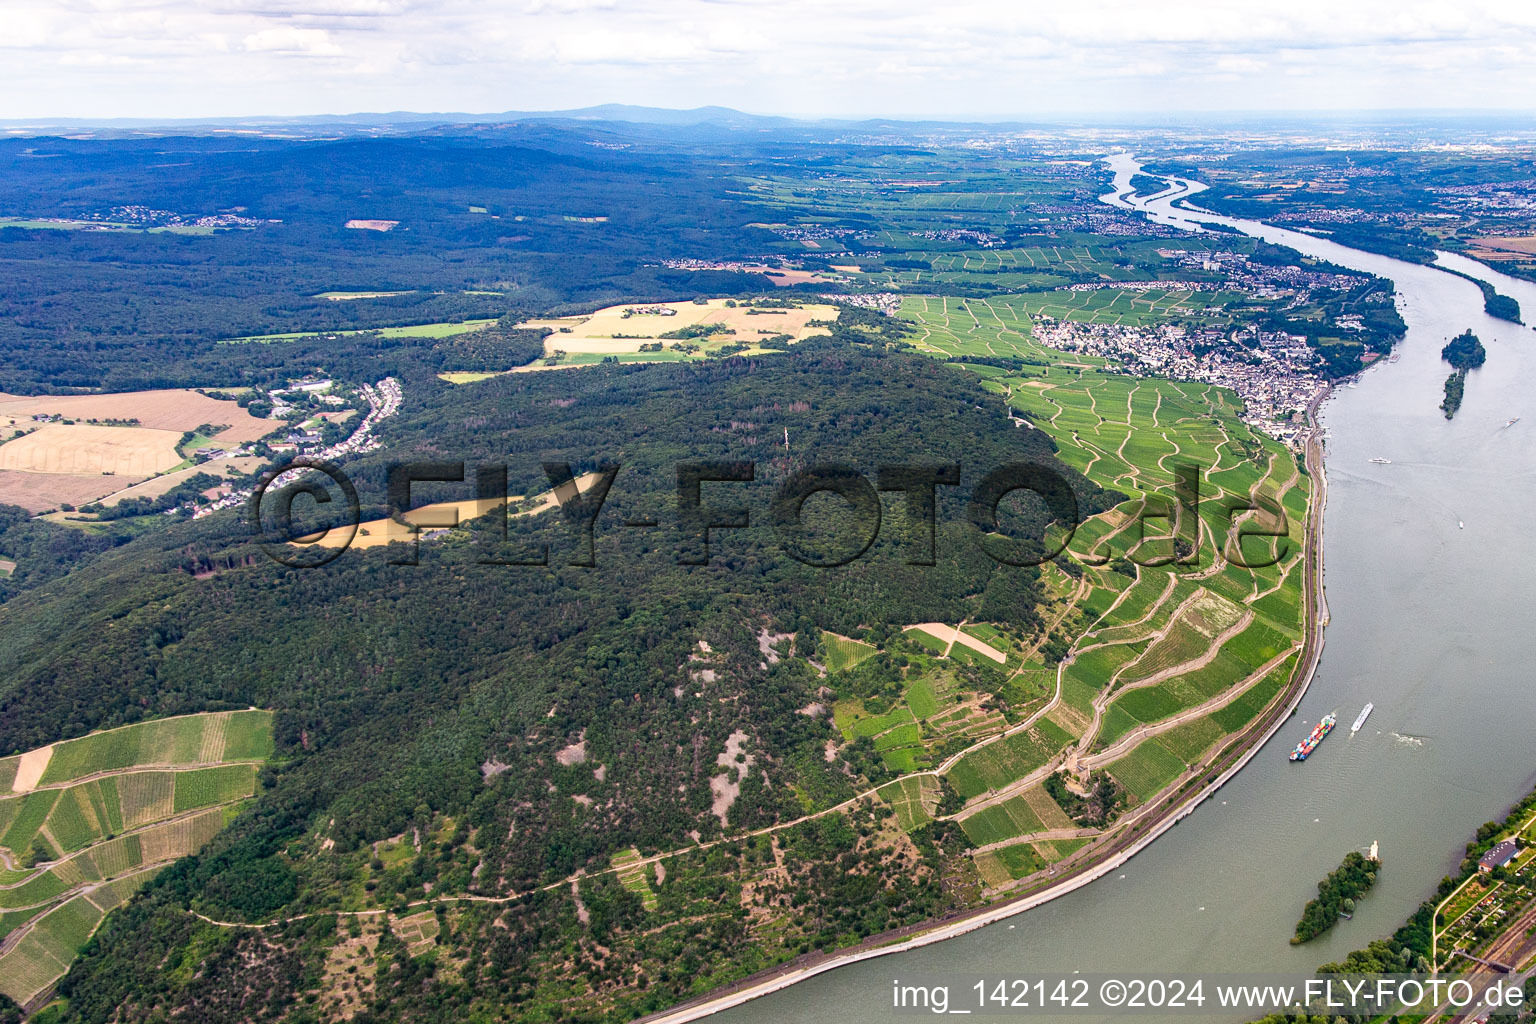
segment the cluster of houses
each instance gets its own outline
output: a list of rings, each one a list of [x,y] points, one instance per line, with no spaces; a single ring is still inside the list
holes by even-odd
[[[331,379],[310,376],[289,383],[282,388],[274,389],[268,392],[268,398],[272,407],[269,418],[276,419],[285,419],[294,412],[288,396],[292,394],[315,395],[328,404],[342,404],[343,400],[336,396],[326,396],[321,393],[331,390],[334,383]]]
[[[302,443],[294,441],[292,432],[287,442],[270,445],[275,450],[288,451],[323,460],[333,460],[345,455],[371,451],[381,446],[372,432],[379,422],[398,412],[404,396],[398,379],[389,376],[375,385],[361,384],[359,390],[369,404],[369,410],[353,433],[343,441],[327,447],[318,447],[321,435],[310,432],[299,432],[307,435]],[[253,489],[245,488],[227,493],[209,505],[198,507],[193,513],[193,518],[200,518],[219,510],[243,504],[250,496]],[[268,487],[280,487],[302,474],[303,470],[295,470],[278,476]],[[312,381],[301,382],[313,385],[322,382]],[[328,380],[323,382],[328,387],[332,382]]]
[[[209,215],[185,214],[139,205],[119,205],[104,211],[84,215],[83,220],[123,224],[163,227],[251,228],[268,223],[280,223],[269,219],[244,216],[241,208]]]
[[[1070,322],[1042,316],[1035,319],[1034,335],[1051,348],[1103,357],[1127,372],[1203,382],[1232,389],[1243,402],[1242,421],[1293,448],[1302,446],[1305,423],[1302,414],[1311,401],[1328,388],[1326,380],[1316,369],[1316,356],[1304,337],[1246,327],[1230,332],[1218,328],[1190,329],[1180,325],[1132,326]]]
[[[844,239],[849,237],[864,238],[870,233],[864,229],[852,228],[841,228],[819,225],[787,225],[773,228],[774,232],[782,237],[793,240],[818,242]]]
[[[1158,255],[1173,262],[1179,269],[1215,272],[1224,275],[1225,280],[1219,284],[1203,283],[1195,287],[1238,289],[1263,298],[1275,298],[1304,293],[1317,289],[1348,290],[1366,283],[1367,279],[1361,275],[1320,271],[1289,265],[1274,265],[1253,260],[1247,255],[1235,252],[1158,248]]]
[[[919,237],[929,240],[965,243],[986,249],[994,248],[1004,244],[1005,240],[989,231],[972,229],[938,229],[918,232]]]
[[[1536,212],[1536,178],[1521,180],[1432,188],[1427,191],[1446,197],[1442,205],[1465,213],[1528,214]]]
[[[873,309],[887,316],[895,316],[900,308],[902,296],[892,292],[854,293],[821,293],[818,297],[831,303]]]

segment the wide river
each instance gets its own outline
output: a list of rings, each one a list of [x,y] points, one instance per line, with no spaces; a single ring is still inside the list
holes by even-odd
[[[1536,784],[1536,697],[1536,485],[1536,332],[1486,316],[1478,287],[1448,273],[1354,250],[1309,234],[1173,209],[1171,196],[1135,204],[1163,223],[1221,222],[1278,244],[1394,280],[1408,331],[1395,364],[1382,360],[1352,388],[1340,387],[1323,407],[1329,492],[1324,522],[1325,582],[1331,622],[1316,678],[1295,716],[1234,779],[1123,869],[1034,910],[950,941],[841,968],[718,1015],[720,1022],[886,1022],[892,977],[947,973],[1002,975],[1033,971],[1166,973],[1307,970],[1391,933],[1459,862],[1463,845],[1480,823],[1501,815]],[[1303,947],[1286,940],[1316,884],[1349,851],[1379,841],[1384,867],[1378,884],[1351,920]],[[1438,409],[1449,368],[1438,355],[1446,340],[1470,326],[1487,347],[1487,364],[1469,376],[1462,409],[1450,423]],[[1536,287],[1451,255],[1441,261],[1493,283],[1536,322]],[[1288,763],[1287,752],[1323,714],[1337,710],[1341,726],[1304,765]],[[1138,165],[1123,154],[1111,160],[1119,195]],[[1367,700],[1376,710],[1358,736],[1348,728]]]

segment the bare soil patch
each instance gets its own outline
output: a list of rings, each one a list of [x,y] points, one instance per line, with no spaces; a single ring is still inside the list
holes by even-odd
[[[50,760],[53,748],[51,744],[46,746],[25,752],[20,757],[16,775],[12,785],[13,792],[28,792],[34,789],[40,780]]]
[[[586,756],[585,729],[580,738],[575,742],[561,749],[556,755],[557,762],[566,767],[585,762]]]
[[[715,758],[718,766],[737,769],[739,773],[733,782],[731,775],[721,774],[710,777],[710,785],[713,795],[711,810],[723,824],[728,823],[728,811],[739,794],[741,777],[754,765],[755,757],[742,754],[742,747],[748,737],[746,733],[738,729],[728,737],[725,750]],[[744,758],[738,762],[738,756]]]
[[[969,648],[1001,664],[1006,664],[1007,655],[979,639],[969,635],[953,626],[937,622],[916,624],[905,628],[910,629],[920,629],[948,644],[956,643]]]

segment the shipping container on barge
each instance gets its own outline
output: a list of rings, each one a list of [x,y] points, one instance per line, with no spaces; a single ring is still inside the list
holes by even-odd
[[[1290,754],[1290,760],[1294,762],[1304,761],[1333,729],[1337,721],[1336,714],[1330,712],[1316,725],[1312,731]]]

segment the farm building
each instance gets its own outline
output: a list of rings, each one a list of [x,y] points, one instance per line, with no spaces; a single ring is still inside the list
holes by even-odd
[[[1479,871],[1486,873],[1506,865],[1513,860],[1517,852],[1517,846],[1515,840],[1511,839],[1500,843],[1491,849],[1479,859]]]

